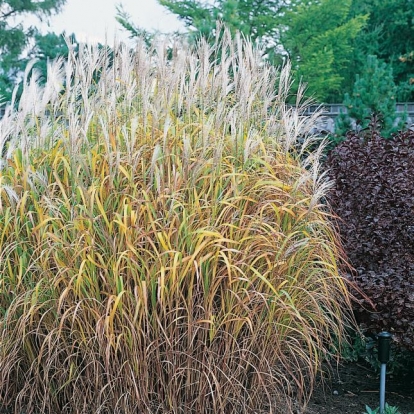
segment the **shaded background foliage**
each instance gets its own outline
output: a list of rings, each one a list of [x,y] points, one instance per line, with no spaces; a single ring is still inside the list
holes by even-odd
[[[62,10],[66,0],[44,0],[40,1],[28,0],[24,1],[20,0],[2,0],[0,3],[0,98],[9,101],[15,85],[21,76],[29,60],[33,58],[45,59],[49,58],[53,59],[61,52],[61,48],[65,44],[62,37],[53,33],[44,36],[37,28],[32,25],[28,28],[23,25],[23,20],[28,14],[36,17],[41,21]],[[45,56],[36,52],[44,47],[46,43],[54,47],[48,49],[49,53]]]
[[[337,146],[328,156],[327,163],[336,182],[335,188],[329,196],[329,200],[339,217],[338,224],[348,256],[357,271],[356,278],[359,285],[375,305],[375,312],[371,313],[370,305],[363,300],[355,306],[358,319],[372,332],[377,332],[383,329],[393,332],[400,344],[409,349],[414,351],[414,225],[413,221],[414,201],[414,132],[410,131],[401,132],[387,140],[381,136],[376,119],[372,119],[369,130],[359,133],[349,133],[346,140]]]

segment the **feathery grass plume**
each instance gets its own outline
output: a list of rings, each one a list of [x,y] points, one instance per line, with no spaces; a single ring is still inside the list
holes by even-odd
[[[319,153],[306,158],[294,149],[298,137],[306,136],[313,122],[300,116],[301,108],[288,108],[285,103],[290,83],[288,66],[279,73],[262,61],[262,55],[250,43],[225,31],[218,44],[212,46],[202,41],[194,49],[178,43],[168,61],[165,44],[155,41],[150,49],[140,42],[134,51],[118,44],[113,50],[82,44],[77,54],[71,51],[67,64],[60,60],[50,66],[45,87],[38,84],[35,76],[26,79],[19,109],[9,108],[0,124],[0,149],[5,155],[0,173],[0,403],[30,413],[282,413],[292,412],[294,404],[306,404],[317,372],[333,338],[342,338],[349,319],[350,302],[346,284],[337,267],[343,253],[328,210],[321,201],[328,187],[318,172]]]

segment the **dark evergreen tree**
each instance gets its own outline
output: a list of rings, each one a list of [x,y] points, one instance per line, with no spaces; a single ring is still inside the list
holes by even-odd
[[[361,69],[364,65],[367,55],[375,55],[392,67],[394,82],[397,88],[396,99],[401,102],[408,101],[414,101],[414,65],[405,59],[414,49],[414,35],[413,31],[414,13],[414,1],[410,0],[353,0],[352,14],[367,14],[368,18],[365,27],[355,39],[355,53],[353,63],[356,73],[361,73]]]
[[[359,128],[365,128],[368,124],[372,114],[377,114],[382,122],[382,134],[388,138],[391,133],[401,129],[407,119],[403,116],[398,117],[396,110],[396,105],[397,87],[395,84],[391,65],[379,59],[374,54],[367,57],[366,62],[360,74],[356,75],[356,80],[351,94],[346,93],[344,103],[347,109],[347,114],[343,114],[338,117],[336,128],[336,135],[342,135],[353,126],[351,120],[352,119]]]

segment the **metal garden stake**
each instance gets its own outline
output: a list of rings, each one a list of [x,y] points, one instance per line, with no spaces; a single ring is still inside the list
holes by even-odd
[[[380,414],[384,414],[385,404],[385,393],[386,371],[386,365],[390,358],[390,347],[392,335],[388,332],[383,331],[378,336],[378,359],[381,363],[380,386]]]

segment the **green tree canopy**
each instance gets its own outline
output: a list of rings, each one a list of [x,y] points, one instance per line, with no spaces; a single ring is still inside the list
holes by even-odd
[[[308,83],[308,92],[321,101],[335,101],[343,92],[344,87],[349,80],[350,75],[349,68],[353,55],[354,41],[364,25],[368,16],[360,14],[353,17],[350,13],[353,0],[323,0],[311,1],[295,0],[290,3],[283,17],[283,23],[284,29],[281,33],[280,40],[292,63],[297,78],[301,78]]]
[[[66,0],[0,0],[0,96],[7,101],[10,97],[19,73],[21,73],[27,63],[27,57],[23,57],[23,52],[35,41],[35,37],[40,36],[37,30],[33,27],[25,28],[22,23],[22,18],[29,14],[33,15],[42,20],[60,11]]]
[[[253,40],[262,39],[274,40],[277,36],[278,30],[280,23],[279,17],[284,6],[288,3],[284,0],[216,0],[212,3],[199,0],[158,0],[161,5],[165,6],[168,10],[174,14],[191,30],[206,37],[211,36],[215,29],[217,20],[223,21],[232,32],[239,31]]]

